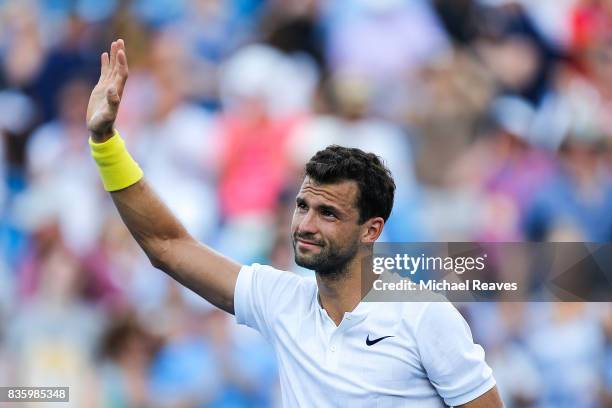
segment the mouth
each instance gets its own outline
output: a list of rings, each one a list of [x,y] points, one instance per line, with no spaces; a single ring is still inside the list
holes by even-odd
[[[309,241],[297,238],[296,241],[297,245],[304,248],[315,248],[323,246],[313,241]]]

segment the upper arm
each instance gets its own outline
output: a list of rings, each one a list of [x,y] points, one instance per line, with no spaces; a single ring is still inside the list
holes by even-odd
[[[468,325],[456,309],[449,302],[432,302],[426,306],[418,321],[415,333],[420,357],[423,366],[431,383],[447,405],[458,406],[474,400],[483,395],[495,386],[495,381],[491,369],[486,362],[482,347],[474,343]]]
[[[496,386],[495,386],[479,397],[467,403],[461,405],[456,408],[503,408],[504,405],[499,395],[498,390]]]

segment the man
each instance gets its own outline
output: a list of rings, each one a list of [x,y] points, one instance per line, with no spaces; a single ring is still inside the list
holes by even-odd
[[[279,361],[283,404],[287,407],[312,407],[343,406],[358,407],[403,406],[425,408],[447,405],[474,408],[502,406],[491,371],[485,362],[483,348],[474,344],[467,324],[450,304],[444,302],[384,303],[361,303],[361,259],[368,254],[367,248],[377,240],[391,211],[395,186],[390,174],[375,155],[336,146],[330,147],[316,154],[306,166],[306,175],[297,198],[291,229],[296,263],[316,271],[316,282],[262,265],[241,266],[195,241],[143,180],[141,170],[128,154],[120,137],[113,127],[128,73],[127,60],[123,40],[112,43],[110,52],[101,55],[101,77],[90,98],[87,115],[92,153],[99,167],[102,179],[127,227],[154,265],[220,308],[235,315],[237,322],[255,328],[273,345]]]

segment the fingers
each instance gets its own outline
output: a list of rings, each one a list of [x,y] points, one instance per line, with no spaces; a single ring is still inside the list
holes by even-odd
[[[122,77],[127,77],[128,73],[128,71],[127,58],[124,50],[119,50],[117,54],[117,69],[119,73]]]
[[[122,39],[119,39],[111,44],[111,66],[110,64],[111,71],[111,75],[115,76],[119,69],[119,64],[117,60],[117,57],[120,51],[123,51],[123,62],[124,60],[127,67],[127,60],[125,57],[125,45]]]
[[[114,71],[116,62],[116,58],[118,47],[117,43],[118,42],[114,41],[111,43],[110,56],[110,68],[111,72]]]
[[[125,50],[125,46],[121,38],[118,42],[118,47],[116,65],[116,73],[119,75],[116,81],[118,94],[121,97],[123,90],[125,84],[128,76],[128,67],[127,58]]]
[[[127,60],[124,50],[119,50],[117,58],[117,70],[119,78],[118,80],[120,89],[119,90],[120,95],[121,95],[123,88],[128,76],[128,71]]]
[[[109,63],[107,67],[107,74],[114,85],[107,93],[107,98],[110,104],[119,103],[128,74],[128,70],[127,57],[125,51],[125,45],[123,39],[119,39],[116,41],[112,42],[111,46]]]
[[[104,78],[108,75],[109,71],[109,56],[107,52],[104,52],[101,56],[101,74],[100,78]]]

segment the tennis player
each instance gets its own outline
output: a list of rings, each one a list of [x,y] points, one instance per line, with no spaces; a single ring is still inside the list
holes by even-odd
[[[369,245],[377,240],[392,209],[395,186],[390,174],[377,156],[359,150],[333,146],[317,153],[306,165],[305,177],[297,197],[291,228],[296,264],[316,271],[316,282],[260,264],[242,266],[195,241],[147,184],[139,167],[129,154],[114,124],[128,74],[128,67],[124,41],[118,40],[101,57],[101,76],[91,95],[87,111],[89,142],[105,188],[109,192],[125,224],[153,264],[218,307],[235,315],[236,321],[258,330],[273,346],[279,363],[283,406],[290,407],[406,407],[424,408],[450,406],[477,408],[503,407],[490,367],[485,362],[483,349],[474,343],[466,322],[451,304],[444,302],[362,303],[361,262]]]

